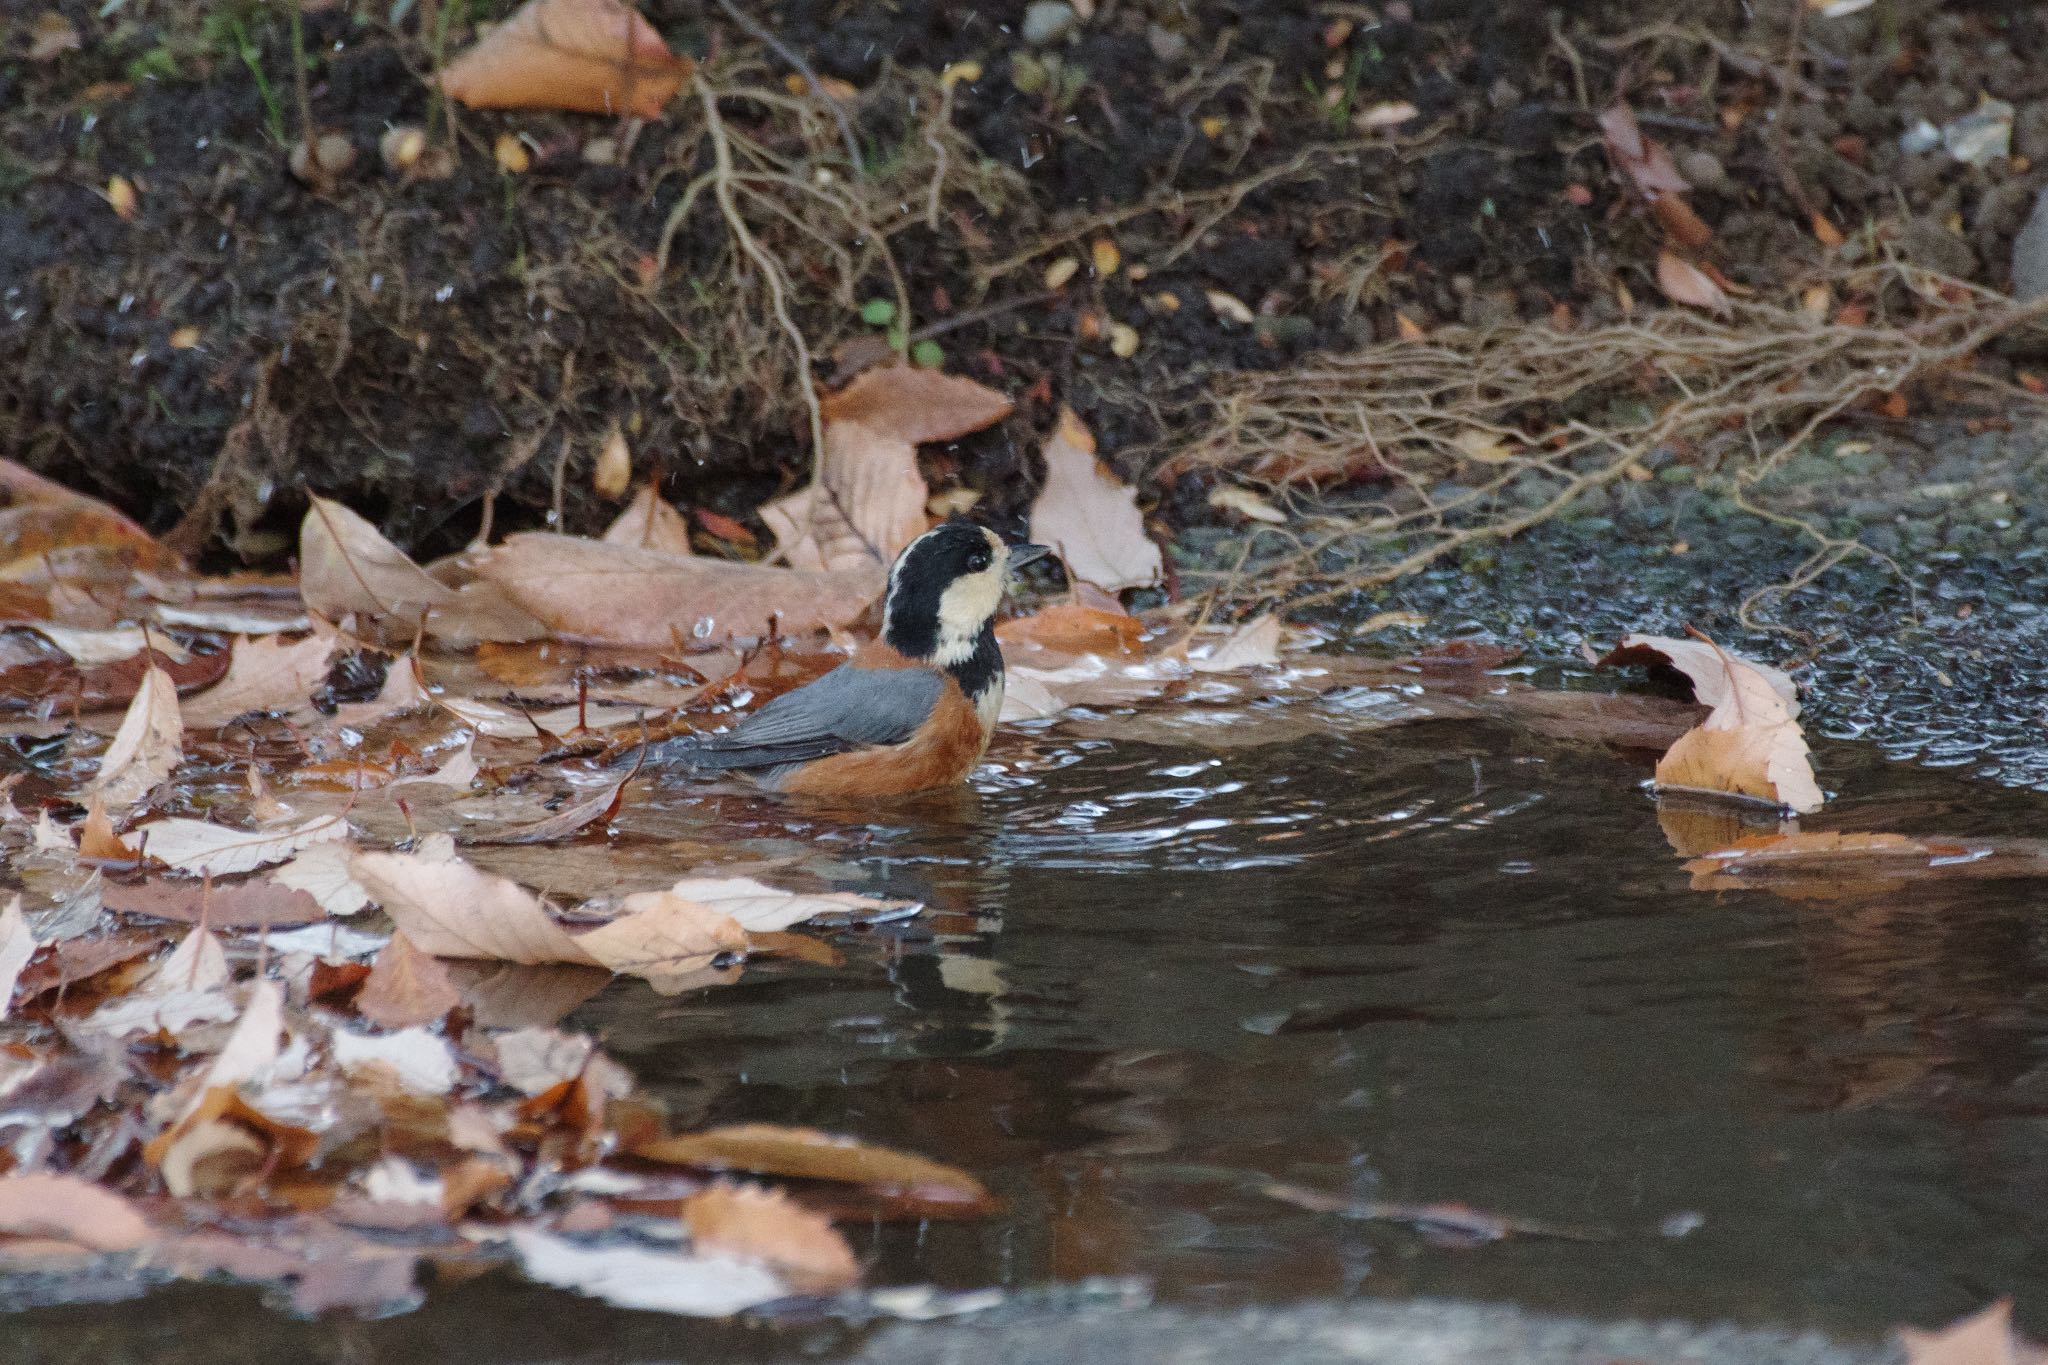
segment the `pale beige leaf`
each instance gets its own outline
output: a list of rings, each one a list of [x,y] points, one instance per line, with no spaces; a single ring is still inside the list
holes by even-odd
[[[870,919],[917,904],[911,901],[878,899],[845,892],[793,892],[771,887],[747,877],[692,877],[676,882],[667,894],[686,899],[730,919],[748,933],[776,932],[823,915],[849,915],[859,919]]]
[[[885,585],[879,566],[872,577],[811,572],[698,558],[547,533],[517,534],[479,558],[475,572],[560,636],[602,643],[649,648],[710,647],[739,638],[758,638],[768,633],[771,621],[785,635],[843,627],[858,619]]]
[[[314,844],[348,839],[353,829],[340,815],[314,817],[292,830],[243,831],[187,818],[165,818],[136,827],[127,837],[149,856],[174,870],[194,875],[231,875],[285,861]]]
[[[918,467],[913,442],[849,419],[828,424],[817,485],[762,508],[762,516],[777,536],[779,549],[794,569],[836,570],[860,567],[863,561],[884,570],[904,547],[929,528],[929,489]]]
[[[364,852],[351,859],[351,874],[420,950],[440,957],[473,958],[532,964],[562,963],[603,966],[557,923],[537,896],[512,881],[483,872],[461,860],[436,861],[416,855]]]
[[[1188,656],[1189,667],[1200,673],[1219,673],[1240,671],[1253,668],[1278,666],[1281,631],[1278,616],[1268,613],[1236,628],[1219,641],[1199,653],[1191,649]]]
[[[658,32],[638,12],[615,0],[532,0],[447,65],[439,79],[445,94],[473,108],[556,109],[617,116],[658,117],[694,69],[689,58],[674,56]]]
[[[1047,480],[1030,512],[1030,538],[1057,550],[1073,576],[1109,591],[1157,583],[1164,565],[1159,547],[1147,535],[1136,501],[1136,490],[1123,483],[1096,456],[1094,438],[1071,412],[1063,409],[1055,432],[1042,448]]]
[[[182,757],[183,730],[175,684],[164,670],[151,663],[102,760],[97,774],[84,790],[114,808],[131,804],[167,779]]]
[[[580,726],[593,732],[640,722],[650,714],[646,706],[568,705],[538,712],[527,712],[496,703],[465,697],[437,697],[438,703],[480,735],[498,739],[536,739],[539,730],[558,737]]]
[[[350,844],[338,841],[313,844],[270,874],[270,879],[288,888],[301,891],[312,897],[327,914],[344,917],[357,914],[369,905],[369,894],[350,874],[350,862],[356,852]]]
[[[414,710],[433,700],[421,681],[417,657],[407,655],[391,659],[383,683],[377,696],[366,702],[344,703],[337,707],[334,719],[336,724],[359,730],[394,716]]]
[[[448,606],[436,608],[428,615],[427,630],[437,639],[452,646],[465,647],[481,642],[520,643],[543,639],[548,633],[546,626],[510,600],[496,584],[480,581],[464,582],[456,591],[455,601]]]
[[[600,964],[616,972],[646,977],[667,975],[707,965],[709,959],[722,952],[745,951],[747,933],[734,918],[672,892],[646,892],[625,896],[618,918],[574,937],[575,945]]]
[[[612,498],[622,495],[630,485],[632,470],[631,450],[621,426],[615,421],[611,426],[602,445],[593,472],[593,489],[602,496]],[[511,146],[523,154],[525,148],[512,138]]]
[[[0,911],[0,1020],[7,1017],[13,993],[21,973],[38,946],[23,914],[21,896],[12,896],[4,911]]]
[[[148,647],[176,662],[183,663],[190,657],[188,651],[160,633],[134,626],[97,629],[77,629],[39,621],[31,625],[35,632],[49,639],[81,666],[90,667],[132,657]]]
[[[1738,657],[1705,640],[1683,640],[1630,635],[1602,664],[1665,661],[1688,677],[1699,700],[1712,707],[1705,721],[1677,741],[1657,764],[1656,781],[1661,786],[1731,793],[1774,802],[1802,812],[1818,809],[1825,799],[1813,777],[1808,747],[1797,724],[1798,705],[1790,679],[1777,671]]]
[[[954,440],[984,429],[1008,416],[1014,406],[1007,397],[973,380],[928,368],[894,364],[870,367],[845,387],[821,399],[821,412],[827,423],[857,422],[876,432],[914,444]]]
[[[283,643],[275,636],[237,638],[228,672],[215,685],[181,703],[184,725],[193,730],[214,730],[250,713],[279,713],[295,717],[311,712],[311,695],[327,677],[339,638],[330,632],[320,632],[292,644]]]
[[[333,621],[351,613],[411,623],[435,607],[449,606],[456,598],[453,591],[433,579],[359,514],[336,502],[314,496],[302,523],[300,534],[300,587],[305,606]]]
[[[284,1031],[282,990],[276,981],[265,978],[253,982],[241,1015],[223,1047],[208,1068],[186,1111],[188,1115],[204,1101],[207,1092],[222,1087],[234,1088],[264,1078],[281,1056],[281,1037]]]
[[[2012,1300],[2002,1297],[1983,1309],[1930,1333],[1903,1327],[1898,1334],[1905,1353],[1905,1365],[2039,1365],[2048,1360],[2048,1352],[2021,1340],[2011,1324]]]
[[[429,772],[397,778],[390,786],[419,785],[447,786],[461,790],[468,790],[480,775],[481,768],[474,754],[474,737],[471,737],[440,766]]]
[[[589,1035],[568,1033],[552,1028],[535,1026],[517,1029],[493,1036],[500,1081],[528,1096],[537,1096],[582,1074],[595,1052],[595,1042]]]
[[[196,927],[185,936],[174,951],[158,965],[154,973],[137,988],[137,994],[162,996],[184,993],[206,993],[221,990],[231,982],[231,974],[224,947],[218,937],[209,929]]]
[[[1657,266],[1657,282],[1663,293],[1674,302],[1705,309],[1718,313],[1726,311],[1730,305],[1728,295],[1712,277],[1668,249],[1659,251]]]
[[[692,555],[688,524],[682,513],[661,497],[653,481],[644,485],[601,537],[604,542],[660,551],[686,557]]]
[[[73,1176],[42,1173],[24,1173],[0,1177],[0,1233],[12,1236],[58,1237],[97,1250],[113,1252],[134,1250],[150,1239],[149,1224],[129,1201],[114,1192]]]
[[[347,1029],[336,1029],[329,1040],[335,1064],[345,1071],[357,1071],[370,1065],[388,1069],[407,1090],[426,1095],[444,1095],[453,1089],[460,1076],[460,1068],[446,1039],[419,1026],[384,1035],[361,1034]]]
[[[756,1184],[721,1181],[683,1201],[682,1215],[694,1248],[701,1252],[722,1253],[770,1265],[800,1292],[828,1295],[851,1287],[860,1280],[859,1266],[849,1245],[824,1216],[804,1208],[780,1190]]]
[[[1661,662],[1683,674],[1691,684],[1697,701],[1715,711],[1732,705],[1761,722],[1779,718],[1765,693],[1766,689],[1782,703],[1783,719],[1796,719],[1800,712],[1796,686],[1790,676],[1778,668],[1734,655],[1707,640],[1630,634],[1596,664],[1601,668]]]

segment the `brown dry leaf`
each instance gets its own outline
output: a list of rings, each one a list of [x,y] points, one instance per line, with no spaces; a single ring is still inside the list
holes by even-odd
[[[473,108],[553,109],[656,119],[689,77],[695,64],[672,53],[658,32],[637,11],[615,0],[532,0],[455,59],[441,72],[440,86],[447,95]]]
[[[1693,889],[1710,890],[1765,889],[1806,898],[1831,898],[1836,894],[1859,893],[1877,885],[1894,888],[1909,880],[2029,878],[2048,875],[2048,840],[2008,837],[1941,837],[1843,831],[1798,831],[1746,834],[1739,832],[1692,856],[1685,869],[1693,875]]]
[[[388,617],[409,624],[435,608],[453,605],[455,593],[431,577],[357,513],[336,502],[314,496],[300,528],[300,591],[308,609],[335,621],[351,613],[373,617]]]
[[[1782,673],[1734,656],[1705,640],[1688,641],[1631,634],[1603,663],[1640,662],[1646,657],[1659,658],[1689,677],[1700,700],[1712,707],[1705,721],[1679,739],[1658,762],[1655,777],[1658,786],[1747,796],[1805,812],[1820,808],[1825,799],[1812,776],[1808,747],[1796,722],[1799,707],[1788,695],[1791,683]]]
[[[1632,110],[1625,104],[1618,103],[1602,112],[1598,120],[1607,150],[1617,169],[1625,175],[1640,193],[1651,198],[1663,193],[1683,194],[1692,188],[1680,173],[1663,145],[1644,135]]]
[[[682,1201],[682,1215],[694,1248],[767,1263],[800,1292],[826,1295],[850,1288],[859,1281],[860,1270],[851,1248],[826,1217],[802,1207],[782,1191],[765,1186],[722,1181]]]
[[[1679,246],[1692,250],[1702,249],[1714,239],[1713,229],[1700,219],[1682,194],[1666,192],[1655,195],[1651,201],[1651,212],[1669,238]]]
[[[315,923],[327,918],[327,912],[313,896],[268,878],[210,883],[186,877],[152,877],[138,882],[108,881],[101,888],[101,904],[110,911],[184,923],[206,923],[219,928],[267,928]]]
[[[144,671],[142,682],[85,793],[112,806],[129,806],[168,778],[182,757],[183,732],[175,681],[153,662]]]
[[[1730,306],[1729,297],[1720,284],[1699,268],[1668,250],[1660,250],[1657,263],[1657,281],[1662,292],[1674,302],[1723,314]]]
[[[1030,539],[1054,548],[1066,562],[1070,575],[1110,591],[1158,583],[1164,568],[1160,549],[1146,534],[1133,490],[1096,457],[1096,440],[1070,409],[1062,409],[1055,432],[1042,448],[1047,480],[1030,511]]]
[[[1004,621],[997,629],[997,637],[1007,657],[1014,652],[1027,657],[1035,648],[1067,654],[1135,655],[1142,651],[1144,623],[1128,613],[1070,603],[1059,603],[1027,616]]]
[[[2048,1360],[2048,1351],[2025,1341],[2014,1330],[2011,1321],[2012,1300],[2002,1297],[1978,1312],[1931,1333],[1902,1327],[1898,1334],[1908,1365],[2044,1365]]]
[[[237,637],[227,673],[217,684],[182,702],[184,726],[194,730],[215,730],[249,713],[279,713],[296,719],[311,711],[310,696],[326,679],[339,638],[330,632],[320,632],[288,645],[272,634],[257,638]]]
[[[929,489],[918,467],[914,443],[847,418],[827,425],[817,484],[763,506],[759,514],[776,536],[778,551],[795,570],[840,572],[883,571],[906,545],[929,527]]]
[[[983,1185],[968,1173],[914,1154],[869,1145],[820,1130],[764,1124],[742,1124],[653,1139],[632,1145],[631,1154],[644,1160],[677,1166],[853,1184],[937,1203],[987,1206],[991,1199]]]
[[[606,543],[638,547],[686,557],[692,555],[687,521],[677,509],[660,497],[656,484],[650,480],[600,537]]]
[[[16,1236],[56,1237],[96,1250],[112,1252],[134,1250],[150,1240],[150,1225],[129,1201],[116,1193],[84,1180],[64,1175],[36,1173],[0,1176],[0,1233]]]
[[[438,959],[416,948],[403,932],[399,930],[377,956],[354,1002],[356,1010],[365,1018],[385,1029],[401,1029],[439,1021],[462,1002],[448,970]]]
[[[23,915],[21,897],[17,894],[12,896],[4,911],[0,911],[0,1021],[7,1017],[15,988],[23,970],[36,950],[37,943]]]
[[[646,648],[711,647],[737,639],[766,636],[771,622],[785,635],[843,627],[857,621],[885,585],[879,566],[871,577],[809,572],[677,555],[548,533],[517,534],[479,558],[475,572],[558,635],[600,643]]]
[[[895,364],[868,369],[842,389],[821,397],[821,414],[827,423],[857,422],[875,432],[914,444],[954,440],[988,427],[1008,416],[1014,407],[1007,397],[970,379],[927,368]]]
[[[632,470],[631,450],[620,424],[614,420],[602,445],[593,471],[592,482],[594,491],[607,498],[615,498],[622,495],[630,485]],[[512,145],[523,153],[523,149],[514,138]]]
[[[420,950],[441,957],[482,959],[531,964],[566,963],[601,967],[552,917],[543,901],[514,882],[488,874],[461,860],[433,860],[416,855],[364,852],[350,859],[350,873]]]
[[[468,837],[468,842],[490,844],[549,843],[568,838],[592,825],[606,823],[617,813],[626,784],[638,771],[637,762],[634,769],[609,786],[580,801],[568,804],[548,815],[528,823],[479,832]]]
[[[84,861],[129,864],[139,862],[140,851],[122,840],[115,832],[102,797],[95,795],[79,828],[79,857]]]

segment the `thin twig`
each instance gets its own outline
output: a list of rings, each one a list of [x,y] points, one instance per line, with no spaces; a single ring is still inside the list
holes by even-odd
[[[735,24],[772,51],[805,79],[812,94],[826,105],[837,124],[847,152],[850,165],[857,176],[865,176],[866,169],[856,136],[843,106],[826,88],[818,75],[804,57],[744,12],[731,0],[718,0],[720,7]]]

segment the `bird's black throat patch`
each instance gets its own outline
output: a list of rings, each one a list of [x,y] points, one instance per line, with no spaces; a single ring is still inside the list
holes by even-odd
[[[1003,676],[1003,661],[992,623],[983,629],[977,638],[974,650],[967,660],[946,669],[971,701],[979,702],[989,687]]]

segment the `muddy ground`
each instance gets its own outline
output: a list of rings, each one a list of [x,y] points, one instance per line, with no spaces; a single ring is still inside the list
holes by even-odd
[[[1715,237],[1705,253],[1733,281],[1769,293],[1821,259],[1812,210],[1844,230],[1848,257],[1894,255],[1995,289],[2006,284],[2012,238],[2048,169],[2048,16],[2034,6],[1899,0],[1788,30],[1788,3],[1342,4],[1102,1],[1026,8],[911,0],[893,7],[799,0],[758,7],[758,20],[842,90],[860,165],[821,106],[789,97],[790,66],[711,5],[659,0],[642,7],[675,48],[700,57],[727,126],[763,171],[743,210],[789,272],[795,314],[824,381],[876,344],[863,304],[894,301],[894,327],[1023,400],[1008,424],[930,458],[934,479],[986,490],[996,520],[1018,512],[1035,476],[1031,450],[1059,402],[1072,403],[1133,473],[1180,437],[1170,403],[1213,375],[1457,322],[1600,321],[1656,304],[1658,229],[1606,160],[1594,115],[1621,98],[1670,149]],[[343,498],[423,555],[467,542],[496,490],[498,529],[563,519],[587,531],[612,513],[589,489],[589,464],[614,421],[675,500],[740,518],[805,475],[806,430],[794,358],[708,193],[689,196],[714,152],[693,90],[644,128],[589,116],[451,111],[428,88],[432,65],[509,4],[308,3],[303,38],[311,122],[349,139],[355,165],[319,188],[293,178],[286,147],[301,136],[288,10],[255,3],[53,0],[79,46],[32,59],[39,7],[15,6],[0,33],[0,452],[108,498],[215,565],[282,562],[308,488]],[[1918,119],[1945,124],[1990,95],[2015,106],[2011,155],[1980,166],[1898,145]],[[1168,529],[1233,526],[1193,477],[1144,490]],[[409,124],[453,155],[446,177],[398,175],[379,160],[379,137]],[[1112,241],[1121,261],[1047,289],[1048,267]],[[506,130],[524,138],[532,168],[502,173],[492,147]],[[139,191],[132,220],[114,213],[105,190],[121,174]],[[1371,112],[1404,102],[1412,120],[1361,132]],[[1112,323],[1139,333],[1135,356],[1111,352]],[[1211,303],[1220,289],[1252,311],[1249,325]]]

